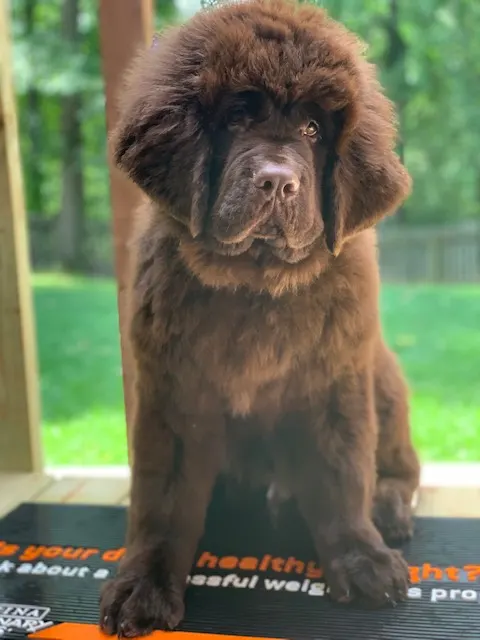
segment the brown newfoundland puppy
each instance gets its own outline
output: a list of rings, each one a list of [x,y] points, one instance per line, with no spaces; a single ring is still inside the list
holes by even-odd
[[[133,439],[134,462],[127,556],[116,578],[107,587],[102,596],[102,626],[107,633],[130,637],[158,628],[174,628],[182,618],[184,587],[202,531],[212,489],[219,474],[227,472],[258,480],[294,497],[310,529],[334,599],[345,603],[353,599],[379,606],[405,597],[409,570],[399,552],[390,549],[385,541],[406,539],[411,533],[411,500],[418,483],[419,467],[410,439],[406,389],[394,357],[383,342],[378,311],[379,279],[373,225],[409,194],[410,178],[395,154],[395,117],[357,38],[314,6],[281,0],[248,0],[201,12],[184,25],[164,33],[157,46],[142,54],[132,71],[114,141],[116,162],[148,195],[138,247],[132,293],[131,335],[137,363],[137,405]]]

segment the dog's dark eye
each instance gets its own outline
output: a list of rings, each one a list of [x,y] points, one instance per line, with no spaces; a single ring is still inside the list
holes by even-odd
[[[236,105],[230,110],[227,117],[228,119],[229,125],[233,126],[238,125],[244,123],[248,119],[249,115],[245,105]]]
[[[234,103],[229,105],[226,115],[227,122],[229,127],[245,126],[254,119],[258,118],[262,109],[262,97],[260,93],[255,91],[245,91],[236,95]]]
[[[320,132],[320,128],[317,122],[313,120],[311,120],[303,129],[302,131],[304,136],[313,137],[318,137]]]

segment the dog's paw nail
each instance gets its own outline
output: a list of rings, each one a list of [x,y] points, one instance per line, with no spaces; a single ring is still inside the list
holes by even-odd
[[[123,639],[128,638],[139,637],[140,633],[132,623],[124,622],[119,625],[120,627],[118,633],[118,637]]]
[[[112,618],[108,615],[105,615],[101,621],[100,626],[101,629],[104,634],[111,635],[114,633],[114,626]]]

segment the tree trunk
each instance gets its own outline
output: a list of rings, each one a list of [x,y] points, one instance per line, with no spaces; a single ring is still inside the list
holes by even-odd
[[[407,94],[407,88],[405,80],[405,66],[406,46],[399,29],[398,0],[390,0],[389,4],[390,8],[390,12],[386,22],[386,31],[388,38],[388,44],[384,62],[386,67],[390,69],[396,68],[398,71],[399,82],[396,88],[396,95],[392,96],[396,105],[398,117],[400,133],[400,137],[398,145],[398,153],[403,163],[405,156],[404,122],[405,107],[408,101]],[[407,218],[405,206],[400,206],[395,217],[398,224],[406,224]]]
[[[42,161],[44,157],[42,113],[42,102],[41,95],[34,85],[27,90],[25,115],[28,145],[24,160],[26,178],[26,195],[28,210],[36,214],[44,214],[43,184],[44,178]],[[37,5],[37,0],[25,0],[24,8],[25,34],[27,41],[31,42],[35,27],[35,17]]]
[[[84,182],[82,156],[82,131],[81,122],[82,100],[81,93],[73,93],[62,98],[61,128],[62,150],[62,186],[61,209],[59,219],[59,252],[61,265],[64,269],[72,271],[80,271],[85,268],[84,243],[85,239]],[[78,49],[80,35],[78,27],[79,9],[79,0],[64,0],[62,10],[62,33],[66,48],[75,53]]]

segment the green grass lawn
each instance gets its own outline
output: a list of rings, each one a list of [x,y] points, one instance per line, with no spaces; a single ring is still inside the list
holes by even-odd
[[[115,285],[112,281],[41,274],[34,276],[34,286],[41,379],[44,437],[48,464],[88,465],[121,464],[126,463],[126,449]],[[402,359],[412,391],[412,420],[415,440],[424,461],[480,461],[480,287],[384,286],[382,300],[382,312],[388,341]]]

